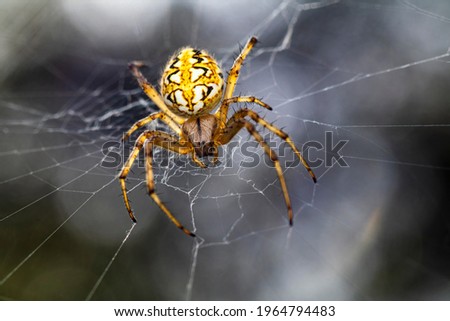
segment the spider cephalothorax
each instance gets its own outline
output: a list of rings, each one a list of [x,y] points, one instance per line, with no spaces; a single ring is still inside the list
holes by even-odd
[[[139,70],[143,63],[137,61],[130,63],[131,71],[148,97],[155,103],[160,110],[138,121],[124,134],[123,139],[127,139],[133,132],[154,120],[159,119],[168,125],[175,135],[163,131],[145,130],[137,139],[134,147],[127,161],[120,172],[119,178],[125,205],[132,220],[136,221],[129,202],[126,187],[125,180],[139,152],[145,145],[146,159],[146,178],[149,195],[178,228],[182,229],[187,235],[196,236],[187,229],[174,217],[155,192],[152,166],[153,152],[153,147],[158,146],[180,154],[190,154],[193,160],[198,166],[206,167],[205,163],[198,158],[206,156],[214,156],[213,162],[217,160],[218,146],[227,144],[241,129],[245,128],[262,147],[275,166],[288,211],[289,225],[293,223],[293,214],[289,195],[281,166],[276,154],[265,141],[248,118],[267,129],[284,140],[289,145],[308,171],[315,183],[316,177],[288,135],[278,128],[266,121],[255,112],[246,108],[239,109],[228,119],[228,109],[230,104],[241,102],[257,104],[267,109],[272,110],[270,106],[254,96],[232,96],[235,88],[241,66],[244,60],[257,41],[253,36],[236,59],[224,84],[223,74],[214,58],[205,51],[188,47],[182,49],[171,58],[165,67],[161,80],[161,96],[156,90],[145,78]],[[209,114],[218,104],[219,107],[215,113]]]
[[[217,128],[217,119],[213,115],[208,114],[192,117],[185,121],[182,126],[182,132],[188,139],[192,143],[196,153],[199,157],[210,156],[214,155],[217,150],[214,144],[214,135]]]

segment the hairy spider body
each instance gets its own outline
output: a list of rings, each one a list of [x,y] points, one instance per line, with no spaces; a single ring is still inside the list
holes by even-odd
[[[209,113],[218,103],[222,97],[224,84],[223,75],[216,61],[205,50],[199,50],[188,47],[182,49],[169,60],[163,73],[160,86],[162,95],[167,106],[175,113],[181,116],[201,115]]]
[[[144,63],[137,61],[131,62],[129,66],[132,73],[145,93],[157,106],[160,110],[136,122],[123,136],[123,140],[128,139],[134,131],[157,119],[167,124],[175,135],[160,131],[147,130],[140,134],[130,155],[119,175],[119,179],[126,208],[131,219],[136,222],[127,194],[125,180],[140,151],[145,146],[146,162],[145,160],[147,188],[149,195],[174,224],[190,236],[195,236],[192,232],[185,228],[172,214],[155,192],[152,163],[153,155],[153,147],[157,146],[181,154],[190,154],[194,162],[201,167],[207,166],[200,158],[207,156],[214,156],[213,162],[217,161],[219,146],[227,144],[240,130],[245,128],[249,133],[261,146],[274,164],[288,212],[289,225],[293,224],[293,213],[290,199],[282,169],[276,154],[265,141],[248,118],[267,129],[285,141],[289,145],[316,183],[316,178],[311,169],[288,135],[280,129],[269,123],[255,112],[244,107],[228,118],[228,105],[241,102],[257,104],[264,108],[271,110],[270,106],[254,96],[232,96],[243,62],[257,41],[253,36],[248,42],[234,62],[226,81],[223,81],[223,74],[218,64],[213,57],[203,50],[199,50],[188,47],[182,49],[171,58],[164,69],[160,83],[161,94],[145,79],[140,70]],[[210,113],[218,104],[220,106],[214,114]]]
[[[213,115],[207,114],[205,115],[189,117],[183,124],[182,127],[182,132],[193,145],[196,154],[200,157],[210,156],[214,155],[214,151],[216,150],[214,143],[214,135],[216,131],[217,127],[217,118]]]

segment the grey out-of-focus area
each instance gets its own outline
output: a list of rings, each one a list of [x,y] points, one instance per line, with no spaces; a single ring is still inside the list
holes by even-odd
[[[6,300],[450,300],[450,207],[449,203],[450,137],[450,4],[448,0],[348,1],[318,0],[310,1],[52,1],[0,1],[0,298]],[[155,166],[156,191],[175,216],[199,237],[190,238],[177,229],[146,194],[143,158],[128,179],[128,191],[138,222],[133,226],[122,200],[117,175],[124,160],[114,163],[114,155],[128,153],[137,135],[121,148],[120,137],[134,122],[157,109],[141,91],[126,67],[130,60],[143,60],[147,66],[143,71],[151,83],[157,85],[166,60],[178,48],[189,45],[208,50],[219,61],[226,74],[243,45],[254,34],[259,41],[242,68],[235,95],[255,95],[273,107],[273,111],[247,105],[286,131],[297,146],[315,146],[347,142],[335,155],[347,163],[318,164],[314,168],[319,183],[314,184],[300,165],[284,170],[294,211],[294,226],[289,228],[285,204],[274,168],[247,133],[241,132],[232,142],[247,149],[235,149],[227,154],[230,162],[206,169],[181,165],[178,158],[166,152],[157,152],[161,166]],[[257,127],[280,155],[284,169],[294,155],[280,140]],[[311,161],[333,157],[331,149],[310,148],[307,152]],[[243,166],[253,161],[249,153],[263,160],[251,166]],[[157,128],[169,131],[160,123]]]

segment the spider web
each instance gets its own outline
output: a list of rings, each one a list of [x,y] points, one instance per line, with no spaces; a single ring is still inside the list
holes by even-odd
[[[135,2],[132,7],[119,2],[27,1],[3,2],[0,8],[1,112],[0,186],[2,198],[0,224],[0,296],[4,299],[25,300],[176,300],[180,299],[223,300],[450,299],[450,227],[448,198],[450,117],[448,85],[450,80],[449,52],[450,8],[448,1],[321,1],[234,1],[220,2],[188,1]],[[260,40],[242,67],[236,94],[260,96],[275,109],[271,113],[249,106],[289,133],[298,147],[315,141],[325,148],[307,148],[310,159],[325,161],[314,169],[319,181],[315,185],[301,165],[285,166],[295,158],[281,141],[262,130],[263,136],[280,155],[294,209],[294,226],[289,229],[284,201],[274,169],[256,143],[243,131],[232,142],[234,149],[224,147],[220,165],[201,170],[171,153],[157,150],[155,172],[156,191],[178,219],[199,236],[195,240],[178,231],[146,194],[142,157],[127,180],[129,195],[139,224],[132,225],[124,207],[117,176],[123,162],[115,162],[115,154],[128,154],[136,135],[124,147],[117,142],[133,122],[156,110],[154,105],[142,93],[126,68],[129,60],[142,59],[149,65],[144,71],[150,82],[156,84],[166,60],[175,49],[187,45],[208,49],[220,61],[224,70],[228,70],[240,48],[252,34]],[[331,143],[347,142],[338,153],[326,148]],[[339,157],[349,166],[340,166]]]

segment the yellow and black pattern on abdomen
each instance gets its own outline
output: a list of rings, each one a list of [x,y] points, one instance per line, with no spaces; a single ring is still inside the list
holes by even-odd
[[[223,75],[215,59],[205,51],[191,48],[183,48],[171,58],[167,64],[162,76],[161,85],[161,93],[168,107],[175,113],[182,116],[189,117],[193,115],[200,115],[208,113],[215,107],[222,97],[224,83],[223,79]]]

